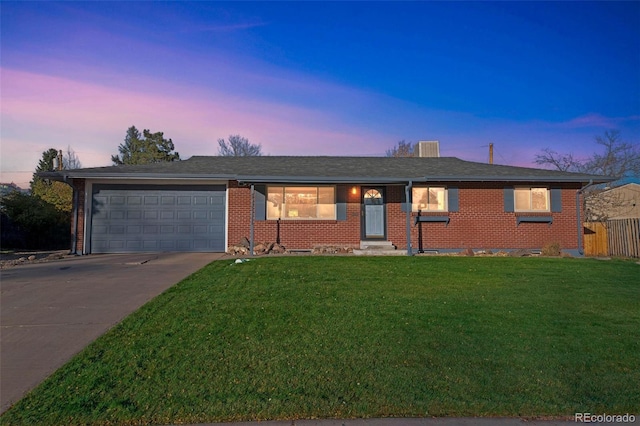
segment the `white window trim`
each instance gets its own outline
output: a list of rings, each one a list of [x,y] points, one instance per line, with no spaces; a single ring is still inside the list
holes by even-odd
[[[266,220],[307,221],[337,221],[337,185],[267,185],[266,188],[265,200],[267,204],[265,208],[265,214]],[[270,187],[283,187],[285,192],[287,188],[300,188],[307,187],[320,188],[333,188],[334,191],[333,196],[333,218],[318,218],[296,217],[275,217],[269,216],[268,199]],[[283,201],[283,207],[285,204]],[[281,213],[283,210],[281,207]]]
[[[448,200],[448,187],[440,185],[436,186],[433,186],[416,186],[412,187],[411,198],[412,212],[416,214],[419,210],[422,213],[445,213],[449,211]],[[444,189],[444,209],[440,210],[418,209],[416,207],[416,203],[414,203],[414,195],[413,190],[418,189],[431,189],[429,188],[440,189]]]
[[[519,213],[547,213],[551,212],[551,196],[549,187],[541,186],[518,186],[514,188],[514,194],[513,198],[514,206],[514,212]],[[529,190],[529,205],[532,206],[533,204],[531,197],[532,191],[534,189],[546,189],[546,204],[547,208],[545,210],[537,209],[517,209],[517,202],[516,191],[521,190]]]

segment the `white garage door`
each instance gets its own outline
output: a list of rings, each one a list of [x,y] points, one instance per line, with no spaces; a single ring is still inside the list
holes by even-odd
[[[171,185],[110,185],[94,184],[92,198],[91,236],[90,245],[92,253],[116,253],[165,251],[188,252],[225,252],[225,222],[226,189],[224,185],[191,186]]]

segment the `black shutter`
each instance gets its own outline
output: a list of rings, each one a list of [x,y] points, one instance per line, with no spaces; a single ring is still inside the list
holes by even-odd
[[[347,193],[348,189],[346,185],[336,185],[336,219],[341,221],[347,220]]]
[[[266,220],[266,185],[254,185],[254,204],[255,220]]]
[[[515,210],[514,199],[514,188],[512,187],[505,187],[504,190],[504,211],[507,212],[514,212]]]
[[[451,212],[458,212],[459,210],[459,191],[457,187],[449,187],[447,193],[448,191],[448,211]]]
[[[561,188],[551,188],[550,193],[550,202],[551,212],[561,212],[562,210],[562,192]]]

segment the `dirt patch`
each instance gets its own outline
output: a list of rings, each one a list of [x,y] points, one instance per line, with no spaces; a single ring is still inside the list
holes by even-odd
[[[74,255],[70,255],[68,250],[59,250],[55,251],[27,251],[5,252],[0,252],[0,269],[5,269],[20,265],[46,262],[63,259]]]

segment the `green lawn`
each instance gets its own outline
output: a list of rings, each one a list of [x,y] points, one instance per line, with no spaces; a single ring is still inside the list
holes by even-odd
[[[234,266],[230,260],[215,262],[165,292],[88,347],[0,418],[1,424],[160,424],[217,421],[338,417],[435,416],[570,416],[577,412],[604,413],[638,413],[640,406],[640,266],[633,261],[536,258],[394,257],[295,257],[262,258]]]

